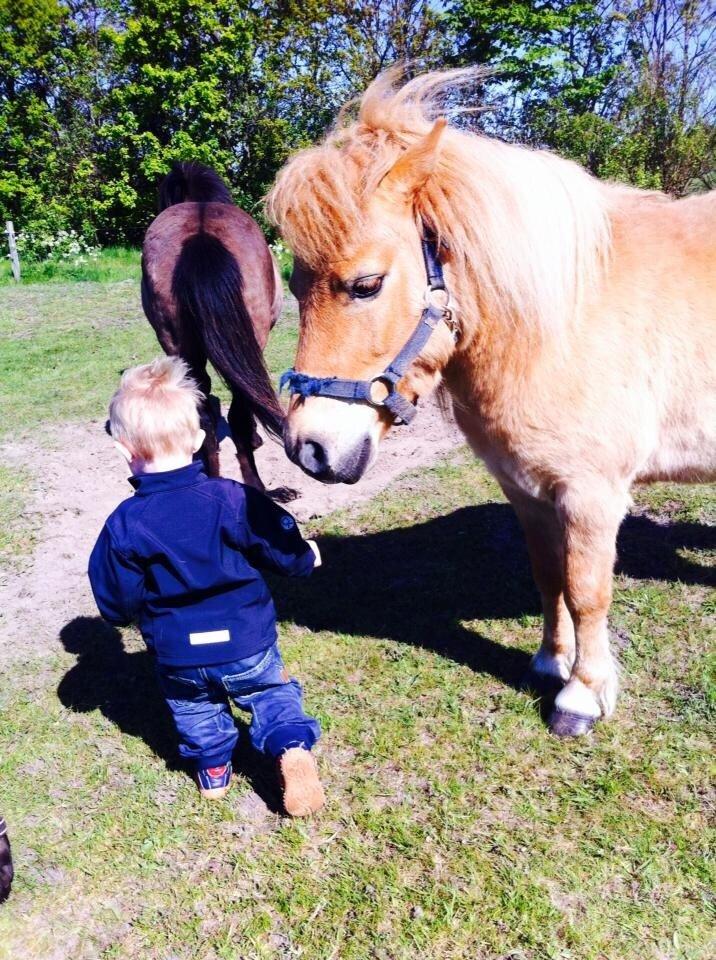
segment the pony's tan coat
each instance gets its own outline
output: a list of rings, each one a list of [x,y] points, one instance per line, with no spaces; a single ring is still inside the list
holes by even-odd
[[[560,710],[593,717],[613,711],[618,683],[606,631],[617,530],[629,502],[629,488],[634,481],[711,479],[716,469],[716,194],[675,201],[662,195],[599,182],[568,160],[434,125],[440,95],[460,74],[427,75],[394,91],[391,76],[379,78],[364,95],[356,122],[342,121],[321,146],[297,154],[280,173],[267,207],[295,252],[302,326],[296,368],[313,375],[361,378],[377,374],[401,346],[418,318],[425,281],[418,242],[421,220],[444,241],[445,276],[457,304],[461,335],[455,346],[444,328],[437,332],[400,387],[415,399],[442,381],[452,397],[456,418],[468,441],[498,479],[522,521],[545,614],[544,641],[533,668],[566,682],[556,701]],[[345,457],[345,445],[384,434],[390,423],[371,409],[349,415],[340,401],[312,398],[292,403],[286,444],[320,441],[326,457]],[[349,295],[354,278],[383,275],[381,295],[366,303]]]

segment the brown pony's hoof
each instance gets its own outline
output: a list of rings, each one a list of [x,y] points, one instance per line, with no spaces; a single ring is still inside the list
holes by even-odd
[[[558,737],[576,737],[583,736],[591,732],[597,722],[597,718],[559,709],[555,707],[549,717],[548,725],[551,733]]]
[[[280,487],[265,491],[266,495],[271,499],[278,503],[288,503],[300,497],[300,491],[289,487]]]
[[[283,796],[283,803],[286,813],[293,817],[306,817],[318,811],[325,804],[325,794],[319,778],[315,759],[310,751],[297,747],[286,750],[279,759],[278,764]]]
[[[564,686],[566,681],[552,674],[539,673],[530,668],[524,675],[520,683],[521,689],[531,691],[540,696],[546,698],[554,698]]]

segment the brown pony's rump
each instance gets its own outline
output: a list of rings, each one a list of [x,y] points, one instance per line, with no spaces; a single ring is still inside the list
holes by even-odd
[[[210,396],[211,382],[206,367],[209,360],[232,392],[228,420],[245,480],[261,488],[252,451],[260,441],[255,433],[255,418],[274,436],[282,436],[283,413],[266,370],[262,350],[282,307],[281,280],[263,235],[251,217],[232,203],[228,189],[216,172],[195,162],[177,164],[159,187],[161,213],[149,227],[142,250],[142,301],[146,314],[165,352],[185,358],[203,393],[202,424],[207,433],[204,453],[209,471],[216,476],[219,471],[217,436],[218,400]]]
[[[181,323],[197,332],[211,362],[226,384],[241,394],[263,426],[277,437],[281,436],[283,416],[268,376],[262,353],[254,333],[252,322],[243,299],[243,281],[239,264],[217,237],[199,232],[185,241],[173,272],[172,289],[178,308]]]

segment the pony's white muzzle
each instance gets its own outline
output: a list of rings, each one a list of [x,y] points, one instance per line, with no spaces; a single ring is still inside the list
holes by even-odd
[[[329,398],[312,397],[292,401],[284,433],[284,444],[288,457],[309,475],[324,483],[356,483],[376,459],[380,436],[380,419],[375,410],[366,405],[350,404]]]

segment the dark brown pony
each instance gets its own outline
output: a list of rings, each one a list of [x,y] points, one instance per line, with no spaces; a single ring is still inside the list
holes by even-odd
[[[202,452],[210,475],[219,475],[217,430],[220,418],[219,400],[211,395],[211,380],[206,366],[209,360],[231,391],[232,399],[227,417],[245,482],[264,490],[255,465],[254,450],[261,442],[255,429],[257,419],[268,433],[281,438],[284,417],[264,362],[262,350],[282,308],[282,281],[262,232],[254,220],[233,203],[228,188],[215,171],[198,163],[178,162],[160,185],[160,213],[147,230],[142,253],[142,305],[165,353],[183,357],[205,396],[200,413],[206,439]],[[278,499],[289,499],[289,491],[277,490],[271,494]]]

